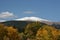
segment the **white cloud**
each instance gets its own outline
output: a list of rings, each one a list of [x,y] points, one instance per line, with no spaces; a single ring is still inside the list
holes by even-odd
[[[1,12],[0,14],[0,18],[5,18],[16,17],[13,13],[7,11],[5,12]]]
[[[33,14],[33,12],[31,11],[24,11],[24,13],[29,14]]]

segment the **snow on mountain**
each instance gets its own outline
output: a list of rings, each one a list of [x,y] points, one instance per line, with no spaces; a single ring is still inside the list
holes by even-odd
[[[44,21],[50,21],[48,20],[36,17],[23,17],[25,18],[16,19],[17,21],[21,21],[19,20],[24,21],[41,21],[39,22]]]
[[[7,20],[0,20],[0,22],[5,22]]]

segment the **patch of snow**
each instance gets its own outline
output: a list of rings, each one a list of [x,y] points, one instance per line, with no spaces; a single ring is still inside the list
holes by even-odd
[[[5,22],[7,20],[0,20],[0,22]]]
[[[48,20],[36,17],[23,17],[25,18],[16,19],[17,21],[21,21],[19,20],[24,21],[50,21]]]

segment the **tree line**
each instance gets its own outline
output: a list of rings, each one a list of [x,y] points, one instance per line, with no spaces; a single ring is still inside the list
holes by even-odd
[[[5,24],[0,24],[0,40],[60,40],[60,29],[56,29],[55,27],[49,25],[43,24],[39,22],[34,22],[36,23],[30,23],[27,25],[26,26],[24,29],[24,32],[19,32],[17,28],[13,28],[13,26],[8,26],[10,27],[3,25]]]

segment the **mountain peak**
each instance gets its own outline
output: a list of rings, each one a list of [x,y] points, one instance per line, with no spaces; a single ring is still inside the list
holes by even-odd
[[[48,21],[48,20],[37,17],[23,17],[25,18],[15,19],[19,21],[19,20],[24,21]]]

